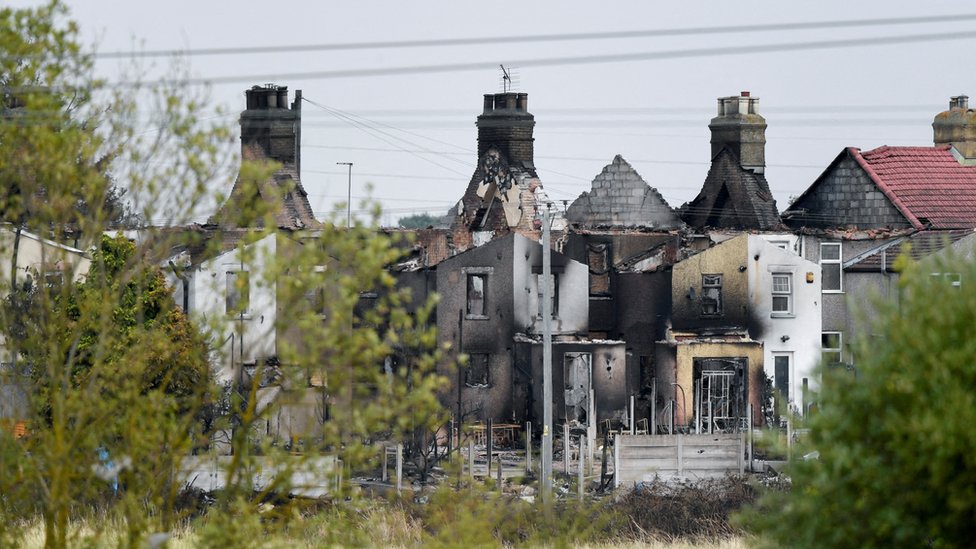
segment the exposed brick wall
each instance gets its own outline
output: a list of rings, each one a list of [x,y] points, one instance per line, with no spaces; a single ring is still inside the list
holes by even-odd
[[[663,197],[645,182],[641,176],[618,154],[610,165],[605,166],[602,172],[593,179],[591,192],[585,192],[569,206],[566,216],[569,221],[580,227],[636,227],[662,229],[666,230],[679,227],[683,224]]]

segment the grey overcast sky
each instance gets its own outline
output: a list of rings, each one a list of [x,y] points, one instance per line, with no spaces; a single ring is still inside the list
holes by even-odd
[[[169,0],[165,2],[67,0],[86,40],[102,53],[163,50],[250,49],[229,54],[188,56],[192,77],[210,84],[210,99],[230,112],[227,122],[235,124],[248,86],[270,82],[304,91],[302,179],[319,218],[346,198],[346,171],[335,162],[353,162],[354,205],[371,182],[373,196],[383,202],[386,224],[412,213],[443,213],[460,198],[475,167],[476,117],[481,111],[483,93],[501,92],[499,63],[514,68],[517,91],[529,93],[529,110],[535,115],[536,163],[544,188],[557,204],[575,199],[616,154],[620,154],[676,208],[696,195],[706,175],[710,154],[708,122],[715,115],[716,98],[751,91],[767,121],[767,177],[781,211],[791,196],[800,194],[846,145],[871,149],[881,145],[931,145],[931,120],[955,94],[976,95],[976,77],[971,65],[976,46],[976,4],[965,1],[850,1],[656,2],[536,1],[514,2],[288,1]],[[467,38],[491,39],[477,43],[302,51],[287,46],[430,40],[434,42]],[[630,32],[745,26],[747,31],[660,34]],[[97,69],[109,79],[118,78],[119,59],[102,57]],[[521,36],[595,34],[575,40],[523,40]],[[405,74],[395,68],[450,65],[449,69]],[[846,22],[809,29],[798,25],[771,31],[777,24]],[[39,3],[13,0],[14,6]],[[165,66],[164,58],[146,61]],[[372,69],[381,74],[355,74]]]

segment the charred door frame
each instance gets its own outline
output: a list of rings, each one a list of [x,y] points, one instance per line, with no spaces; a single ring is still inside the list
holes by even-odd
[[[693,381],[695,389],[694,403],[696,432],[710,433],[717,432],[738,432],[747,416],[747,410],[749,389],[748,384],[748,357],[696,357],[693,361]],[[713,397],[705,398],[705,392],[713,393],[717,389]],[[721,384],[718,388],[713,384],[717,380],[721,380]]]

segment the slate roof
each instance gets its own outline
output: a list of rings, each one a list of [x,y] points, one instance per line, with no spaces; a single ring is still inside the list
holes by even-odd
[[[965,237],[976,234],[973,229],[961,229],[959,230],[930,230],[918,232],[910,236],[896,239],[879,246],[845,262],[844,267],[845,271],[858,272],[881,272],[882,268],[887,272],[895,272],[894,263],[906,251],[910,250],[910,258],[918,260],[941,250]]]
[[[884,146],[865,152],[852,148],[847,149],[874,182],[916,229],[923,229],[927,226],[936,229],[955,229],[976,227],[976,166],[964,166],[957,161],[948,145],[931,147],[894,147]]]
[[[661,194],[647,183],[631,165],[620,155],[616,155],[611,163],[606,166],[593,180],[591,190],[583,193],[569,206],[566,216],[569,221],[581,227],[634,227],[664,229],[678,228],[683,224]]]
[[[732,150],[725,147],[714,156],[702,189],[695,199],[683,205],[679,210],[679,215],[689,226],[697,227],[756,229],[765,230],[778,228],[782,226],[775,202],[764,174],[741,166],[738,158]]]

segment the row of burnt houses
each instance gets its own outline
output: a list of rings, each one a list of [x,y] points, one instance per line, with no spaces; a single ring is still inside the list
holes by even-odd
[[[441,340],[470,357],[470,366],[452,379],[458,390],[445,402],[462,418],[538,422],[542,413],[541,290],[548,283],[552,290],[555,408],[558,421],[624,425],[647,418],[652,425],[704,430],[738,427],[750,408],[758,425],[773,405],[803,413],[814,401],[820,363],[856,365],[850,344],[863,332],[854,311],[865,310],[876,294],[896,300],[894,260],[906,243],[917,258],[969,236],[976,227],[976,115],[963,96],[952,98],[949,109],[935,116],[932,147],[882,147],[870,151],[848,148],[781,214],[765,178],[765,121],[758,111],[758,100],[747,92],[718,100],[718,113],[711,121],[712,163],[698,197],[675,210],[619,155],[593,179],[592,187],[553,220],[553,273],[549,281],[541,279],[540,210],[548,205],[531,156],[533,119],[524,93],[486,94],[483,112],[477,119],[479,162],[464,194],[441,226],[420,232],[420,242],[401,275],[404,279],[421,274],[443,296],[437,314]]]
[[[953,97],[948,110],[935,116],[933,147],[845,148],[801,196],[780,212],[765,177],[765,120],[758,111],[759,99],[746,92],[718,100],[717,114],[711,121],[711,164],[697,198],[675,209],[619,155],[592,179],[592,186],[563,211],[554,210],[535,169],[533,129],[535,122],[525,93],[488,94],[476,122],[478,149],[475,168],[458,201],[438,225],[415,231],[414,245],[392,269],[419,300],[435,292],[442,296],[435,312],[440,342],[452,350],[441,371],[452,383],[442,396],[443,404],[463,421],[540,422],[542,417],[542,301],[546,284],[551,289],[554,420],[588,428],[646,423],[662,431],[739,429],[749,413],[759,426],[773,405],[803,413],[814,403],[820,362],[857,366],[849,344],[865,333],[854,312],[876,295],[897,300],[895,259],[904,248],[919,258],[949,245],[970,246],[976,222],[976,115],[965,96]],[[324,227],[313,215],[301,179],[301,91],[290,104],[287,88],[270,85],[250,88],[240,120],[243,158],[276,160],[282,166],[254,188],[239,181],[208,224],[168,229],[196,237],[173,249],[165,261],[177,302],[201,320],[225,319],[213,338],[215,370],[223,381],[240,384],[248,370],[276,360],[292,328],[278,294],[280,283],[261,283],[262,261],[297,251]],[[287,439],[303,436],[328,417],[325,408],[344,404],[329,398],[327,384],[311,375],[304,386],[262,386],[258,395],[263,407],[284,392],[291,394],[269,418],[267,429]],[[257,241],[247,237],[254,227],[238,215],[256,200],[273,204],[276,232]],[[543,278],[542,211],[551,211],[551,276]],[[363,288],[363,304],[375,298],[371,288]],[[452,367],[463,354],[466,367]],[[945,272],[948,289],[957,280]]]
[[[845,148],[801,196],[780,213],[765,177],[765,120],[759,113],[757,97],[744,93],[719,99],[717,115],[710,121],[712,162],[697,198],[675,209],[619,155],[593,178],[592,189],[552,216],[551,277],[542,278],[542,211],[552,206],[537,173],[533,154],[535,121],[524,93],[486,94],[477,125],[478,155],[474,172],[458,201],[438,225],[416,231],[415,243],[402,262],[392,266],[400,283],[419,297],[440,293],[436,319],[441,343],[450,345],[452,359],[440,371],[452,381],[442,403],[463,421],[540,422],[542,415],[542,301],[545,284],[551,288],[555,415],[557,423],[619,427],[645,420],[659,429],[711,430],[740,428],[749,412],[758,426],[773,405],[803,413],[815,402],[819,363],[856,365],[850,344],[862,332],[853,311],[877,294],[896,299],[894,259],[908,242],[916,258],[968,237],[976,226],[976,114],[961,95],[935,118],[933,147]],[[322,226],[312,215],[300,178],[300,91],[289,108],[287,89],[268,85],[247,90],[247,108],[241,115],[242,154],[247,158],[272,158],[283,165],[261,188],[280,198],[276,235],[254,244],[272,253],[295,246]],[[181,250],[182,271],[173,270],[178,297],[197,315],[222,314],[231,294],[241,292],[236,278],[250,269],[235,246],[243,230],[233,222],[236,201],[256,199],[235,187],[226,205],[198,232],[225,242],[218,253],[197,257],[192,249]],[[248,314],[238,316],[221,344],[224,377],[239,376],[242,369],[274,356],[284,332],[273,290],[252,287]],[[308,394],[294,399],[269,428],[291,437],[323,419],[315,387],[287,389]],[[461,354],[468,358],[465,368],[452,367]]]

